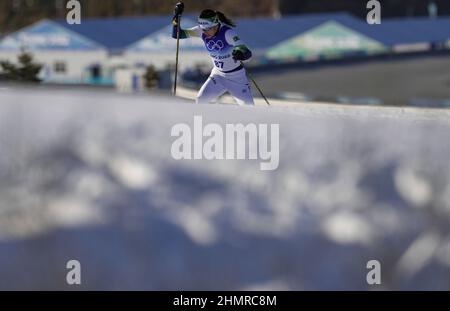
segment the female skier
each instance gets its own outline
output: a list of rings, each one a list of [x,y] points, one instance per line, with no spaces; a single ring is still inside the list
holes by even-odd
[[[201,37],[210,56],[213,62],[214,66],[208,79],[198,93],[196,103],[209,103],[215,100],[223,94],[228,91],[239,105],[254,105],[250,84],[247,77],[246,72],[242,62],[248,60],[252,57],[252,53],[241,40],[233,28],[235,25],[233,21],[226,17],[223,13],[209,9],[202,11],[198,19],[198,26],[184,30],[180,28],[179,39],[184,39],[192,37]],[[184,3],[178,3],[175,8],[175,15],[172,22],[174,27],[172,37],[176,39],[178,28],[177,22],[178,18],[184,12]]]

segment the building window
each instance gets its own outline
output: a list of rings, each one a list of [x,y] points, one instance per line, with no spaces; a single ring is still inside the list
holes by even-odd
[[[57,73],[66,73],[67,69],[66,67],[66,63],[64,62],[55,62],[54,67],[54,71]]]

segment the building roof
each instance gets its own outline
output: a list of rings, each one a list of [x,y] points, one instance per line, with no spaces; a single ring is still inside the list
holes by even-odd
[[[35,50],[74,50],[81,51],[104,50],[102,46],[96,42],[77,33],[61,26],[53,21],[44,19],[23,29],[6,36],[0,40],[0,50],[15,51],[24,48]]]
[[[128,46],[126,49],[127,52],[136,53],[159,52],[161,53],[174,51],[176,48],[176,40],[173,40],[172,36],[172,25],[168,24],[163,28],[147,36]],[[193,38],[189,40],[180,40],[180,48],[184,51],[204,51],[205,47],[203,41],[199,38]],[[187,17],[184,17],[182,21],[182,26],[184,29],[193,27],[197,25],[197,23],[195,19]]]
[[[129,17],[113,18],[91,19],[84,19],[80,25],[68,25],[65,20],[61,20],[55,21],[60,25],[80,34],[85,37],[90,39],[110,49],[122,49],[132,44],[148,35],[161,29],[170,24],[170,17],[166,16],[154,16],[150,17]]]
[[[368,25],[365,21],[346,13],[335,13],[331,14],[313,14],[294,16],[287,16],[280,19],[266,18],[249,18],[237,19],[237,31],[241,37],[251,48],[265,50],[299,35],[328,22],[333,21],[373,39],[388,47],[401,44],[447,42],[450,38],[450,17],[440,17],[436,19],[423,18],[403,19],[383,19],[381,25]],[[2,42],[20,34],[26,32],[44,33],[43,29],[49,34],[53,29],[55,33],[64,29],[80,42],[86,45],[104,47],[110,51],[136,48],[141,42],[141,46],[164,43],[163,37],[167,36],[168,41],[171,35],[170,26],[171,16],[132,17],[83,19],[81,25],[68,25],[65,20],[49,21],[45,20],[5,37]],[[185,27],[197,18],[192,15],[184,15]]]
[[[362,23],[358,18],[346,13],[336,13],[334,14],[313,14],[293,16],[289,16],[278,19],[269,18],[243,19],[237,20],[238,32],[244,41],[253,48],[260,49],[268,48],[291,38],[329,21],[335,21],[340,23],[345,26],[353,28]]]
[[[388,48],[379,42],[354,30],[350,27],[345,26],[338,22],[333,20],[329,20],[309,30],[273,46],[266,50],[265,56],[269,59],[303,59],[316,60],[322,58],[331,58],[342,57],[345,55],[377,54],[386,52]]]
[[[390,46],[402,44],[421,43],[429,43],[444,42],[450,39],[450,17],[446,16],[435,19],[431,19],[426,17],[410,18],[383,19],[380,25],[369,25],[365,23],[356,29],[357,30],[381,42],[386,45]]]
[[[127,17],[99,18],[95,18],[83,19],[81,25],[70,25],[64,20],[56,20],[58,24],[82,35],[85,37],[97,42],[110,49],[123,49],[154,33],[158,32],[171,25],[172,15],[166,15],[164,16]],[[184,19],[189,20],[196,20],[196,17],[192,15],[184,15]],[[185,25],[182,19],[182,27]],[[172,31],[168,32],[169,37]]]
[[[336,13],[332,14],[312,14],[296,16],[289,16],[279,19],[267,18],[247,18],[237,19],[238,28],[238,32],[245,42],[251,47],[264,49],[272,46],[326,22],[332,20],[336,21],[350,28],[354,28],[362,23],[359,19],[347,13]],[[167,27],[170,23],[172,16],[131,17],[84,19],[80,25],[68,25],[65,20],[58,20],[57,23],[90,39],[97,42],[110,49],[123,49]],[[192,15],[185,15],[183,20],[196,20],[196,17]],[[172,32],[168,31],[166,35],[170,36]]]
[[[363,34],[387,46],[391,46],[399,44],[444,41],[450,39],[450,17],[440,17],[436,19],[430,19],[426,17],[411,18],[383,19],[381,25],[369,25],[364,21],[347,13],[314,14],[287,16],[280,19],[266,18],[247,18],[237,19],[238,32],[244,41],[250,46],[256,49],[263,49],[267,48],[305,32],[325,22],[334,21]],[[123,49],[152,34],[160,31],[170,25],[171,16],[133,17],[108,18],[96,19],[84,19],[81,25],[68,25],[64,20],[57,21],[60,25],[78,33],[110,49]],[[185,19],[196,20],[195,16],[186,14]]]

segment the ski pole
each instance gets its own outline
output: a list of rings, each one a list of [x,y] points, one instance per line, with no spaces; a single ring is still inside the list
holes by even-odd
[[[264,94],[263,93],[261,89],[251,75],[248,71],[248,69],[246,69],[248,78],[251,80],[261,95],[269,107],[270,106],[271,106],[268,100]],[[240,63],[244,66],[243,62]]]
[[[176,19],[177,27],[177,39],[176,56],[175,73],[174,90],[174,94],[176,97],[177,89],[178,72],[179,54],[180,36],[180,30],[181,26],[180,24],[181,20],[181,16],[182,15],[178,14]]]

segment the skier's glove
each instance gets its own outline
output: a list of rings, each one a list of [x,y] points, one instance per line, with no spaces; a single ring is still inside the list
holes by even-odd
[[[179,16],[183,14],[184,10],[184,3],[182,2],[178,2],[180,3],[177,3],[174,10],[174,14],[175,16]]]
[[[176,14],[172,19],[172,24],[175,28],[178,24],[178,18]]]
[[[172,20],[173,29],[172,34],[172,38],[177,39],[178,31],[179,33],[179,39],[184,39],[188,37],[188,36],[185,31],[186,30],[179,29],[179,25],[178,25],[180,18],[184,11],[184,4],[182,1],[177,3],[174,9],[174,16]]]
[[[243,61],[247,60],[252,57],[252,54],[250,50],[243,46],[238,46],[233,50],[232,55],[233,59],[237,61]]]
[[[233,59],[237,61],[243,61],[244,59],[244,53],[240,50],[233,50],[232,55]]]

